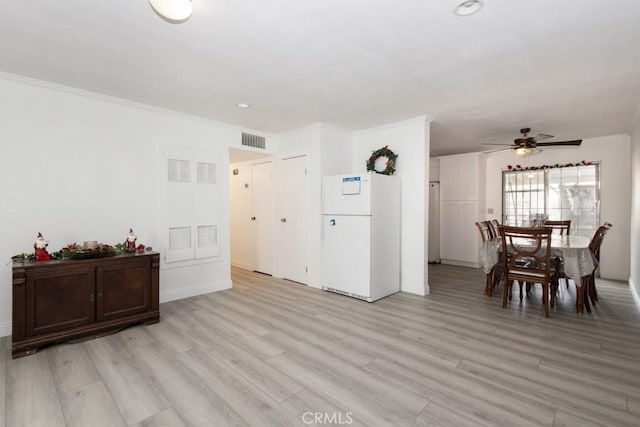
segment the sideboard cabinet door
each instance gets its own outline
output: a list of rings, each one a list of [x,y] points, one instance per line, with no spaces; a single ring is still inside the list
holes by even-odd
[[[131,262],[100,266],[96,268],[97,291],[97,321],[102,321],[149,311],[151,298],[150,292],[151,270],[150,257],[133,259]]]
[[[95,281],[94,268],[78,266],[43,270],[34,270],[27,273],[26,282],[26,336],[34,336],[63,330],[92,323],[95,321],[95,303],[94,299]]]

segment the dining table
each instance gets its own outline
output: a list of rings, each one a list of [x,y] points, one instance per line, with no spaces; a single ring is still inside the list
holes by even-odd
[[[553,256],[558,256],[562,261],[562,266],[565,276],[574,281],[576,285],[577,294],[576,299],[576,309],[578,314],[583,314],[585,303],[585,295],[587,295],[588,277],[597,267],[597,261],[593,255],[589,247],[591,240],[590,238],[578,235],[559,235],[553,234],[551,238],[551,250]],[[500,237],[488,239],[483,243],[480,252],[480,256],[485,274],[490,275],[495,266],[501,261],[502,242]],[[528,241],[524,240],[516,243],[526,247]],[[587,304],[587,311],[590,312],[590,308]]]

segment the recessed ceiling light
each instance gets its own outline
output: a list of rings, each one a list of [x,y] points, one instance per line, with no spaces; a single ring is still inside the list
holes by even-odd
[[[462,0],[458,1],[454,9],[454,13],[459,16],[467,16],[472,15],[476,13],[482,9],[483,5],[483,1],[479,0]]]
[[[242,108],[250,108],[250,104],[246,103],[236,103],[237,107]]]
[[[166,20],[173,23],[178,23],[186,21],[191,16],[193,9],[191,0],[149,0],[150,4],[156,13]]]

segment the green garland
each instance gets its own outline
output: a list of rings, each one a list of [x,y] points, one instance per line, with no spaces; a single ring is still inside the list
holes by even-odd
[[[113,246],[100,243],[96,249],[87,249],[82,246],[75,243],[72,243],[57,251],[49,253],[51,260],[56,260],[69,258],[74,259],[108,257],[123,253],[131,253],[149,251],[153,251],[152,247],[146,246],[141,244],[134,248],[128,248],[124,243],[119,243]],[[11,257],[12,261],[19,262],[36,261],[35,252],[29,253],[22,253]]]
[[[391,175],[396,171],[395,167],[395,163],[398,155],[389,149],[387,145],[381,148],[372,152],[372,154],[369,158],[366,163],[367,171],[373,171],[380,174]],[[379,171],[375,169],[376,160],[381,157],[385,157],[389,160],[387,160],[385,169],[383,171]]]
[[[581,162],[562,164],[557,163],[553,165],[529,166],[523,167],[519,164],[514,166],[510,165],[507,166],[507,170],[512,171],[540,170],[556,168],[571,167],[584,166],[593,164],[593,162],[587,162],[583,160]]]

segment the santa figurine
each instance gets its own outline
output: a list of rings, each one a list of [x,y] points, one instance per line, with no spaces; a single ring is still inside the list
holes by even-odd
[[[136,243],[137,237],[134,233],[132,229],[130,227],[129,233],[127,237],[127,239],[125,243],[126,247],[126,249],[130,251],[134,251],[136,248]]]
[[[34,243],[35,255],[36,261],[45,261],[50,260],[50,255],[47,251],[48,242],[43,236],[39,231],[36,242]]]

